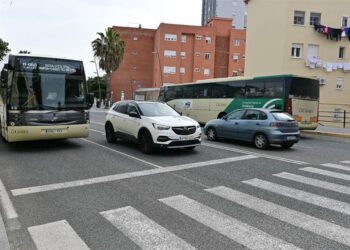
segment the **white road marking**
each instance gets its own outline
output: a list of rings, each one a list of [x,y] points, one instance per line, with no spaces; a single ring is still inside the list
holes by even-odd
[[[328,182],[302,176],[293,174],[291,173],[284,172],[277,174],[273,174],[274,176],[289,180],[290,180],[308,185],[309,185],[332,191],[346,194],[350,195],[350,187],[333,183]]]
[[[350,181],[350,175],[334,172],[321,169],[311,167],[308,167],[304,168],[298,170],[309,172],[312,173],[315,173],[321,175],[335,178],[345,180]]]
[[[6,219],[11,219],[18,218],[18,215],[15,209],[3,183],[1,179],[0,180],[0,199],[2,208]]]
[[[300,165],[308,165],[308,163],[285,158],[274,156],[266,154],[257,153],[249,151],[239,149],[231,147],[227,147],[218,145],[215,145],[211,143],[203,143],[203,141],[201,145],[208,147],[210,147],[225,150],[233,152],[248,154],[253,155],[260,157],[276,160],[286,162],[295,164]]]
[[[350,161],[342,161],[342,163],[349,164],[350,164]]]
[[[329,239],[338,242],[350,247],[350,229],[342,227],[338,225],[317,218],[279,205],[273,203],[226,187],[222,187],[217,187],[205,190],[206,191],[223,198],[236,203],[240,205],[277,219],[303,229],[322,236]]]
[[[350,204],[332,199],[310,193],[296,189],[284,186],[255,178],[247,181],[243,181],[243,183],[262,189],[281,195],[294,199],[317,206],[321,207],[345,214],[350,215]]]
[[[157,168],[163,168],[160,166],[152,163],[133,156],[122,152],[102,145],[94,142],[90,140],[84,139],[80,139],[86,142],[90,143],[94,145],[108,150],[113,152],[127,157],[132,159],[143,163],[154,167]]]
[[[274,237],[260,230],[229,216],[182,195],[161,199],[159,200],[172,208],[180,212],[218,232],[250,249],[300,249],[293,245],[282,240]]]
[[[99,133],[103,135],[105,135],[105,132],[103,132],[98,130],[92,129],[90,128],[89,130],[94,132]]]
[[[297,144],[296,143],[293,147],[302,148],[307,149],[311,149],[314,147],[305,146]]]
[[[127,173],[105,176],[92,178],[73,181],[68,182],[58,183],[32,187],[16,189],[11,191],[13,196],[26,195],[30,194],[50,191],[63,189],[82,186],[95,184],[100,183],[112,182],[113,181],[153,175],[184,170],[202,167],[209,166],[209,163],[214,164],[220,164],[215,159],[214,161],[204,162],[192,164],[187,164],[161,168],[147,170],[137,171]],[[245,156],[240,156],[229,158],[231,160],[224,159],[220,160],[224,163],[246,160],[259,158],[257,156],[247,155],[243,155]]]
[[[112,224],[120,231],[130,239],[142,249],[147,249],[151,250],[156,249],[196,249],[177,236],[155,222],[132,207],[128,206],[129,207],[125,207],[113,210],[103,212],[99,213]]]
[[[38,250],[73,250],[71,249],[78,250],[88,250],[89,248],[68,223],[67,221],[64,220],[36,226],[30,227],[29,226],[28,230]]]
[[[348,171],[350,171],[350,167],[343,166],[343,165],[328,163],[324,164],[321,164],[321,166],[322,166],[330,168],[338,169]]]
[[[94,122],[90,120],[90,123],[93,124],[105,126],[105,123],[95,122]]]

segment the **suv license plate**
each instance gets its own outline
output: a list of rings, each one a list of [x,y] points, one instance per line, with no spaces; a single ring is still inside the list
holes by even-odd
[[[296,138],[296,136],[287,136],[287,140],[295,140]]]

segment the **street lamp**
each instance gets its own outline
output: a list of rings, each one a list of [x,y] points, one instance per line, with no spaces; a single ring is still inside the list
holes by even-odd
[[[93,61],[90,61],[90,63],[94,63],[96,68],[96,72],[95,72],[97,75],[97,81],[99,89],[99,102],[101,102],[101,91],[99,75],[98,69],[96,61],[95,57]]]
[[[163,75],[161,65],[159,52],[158,47],[156,50],[151,53],[156,54],[157,54],[158,63],[160,74],[161,85],[163,86]]]

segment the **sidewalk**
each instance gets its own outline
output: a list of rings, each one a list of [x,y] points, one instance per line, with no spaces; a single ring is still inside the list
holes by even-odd
[[[344,138],[350,138],[350,128],[345,128],[335,127],[325,126],[319,125],[316,130],[312,131],[302,131],[302,133],[309,134],[316,134],[328,136],[332,136]]]

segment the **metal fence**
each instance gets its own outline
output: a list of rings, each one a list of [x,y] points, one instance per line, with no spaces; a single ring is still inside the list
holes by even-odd
[[[342,110],[338,110],[340,111],[319,111],[319,122],[335,124],[344,128],[350,127],[350,111]]]

